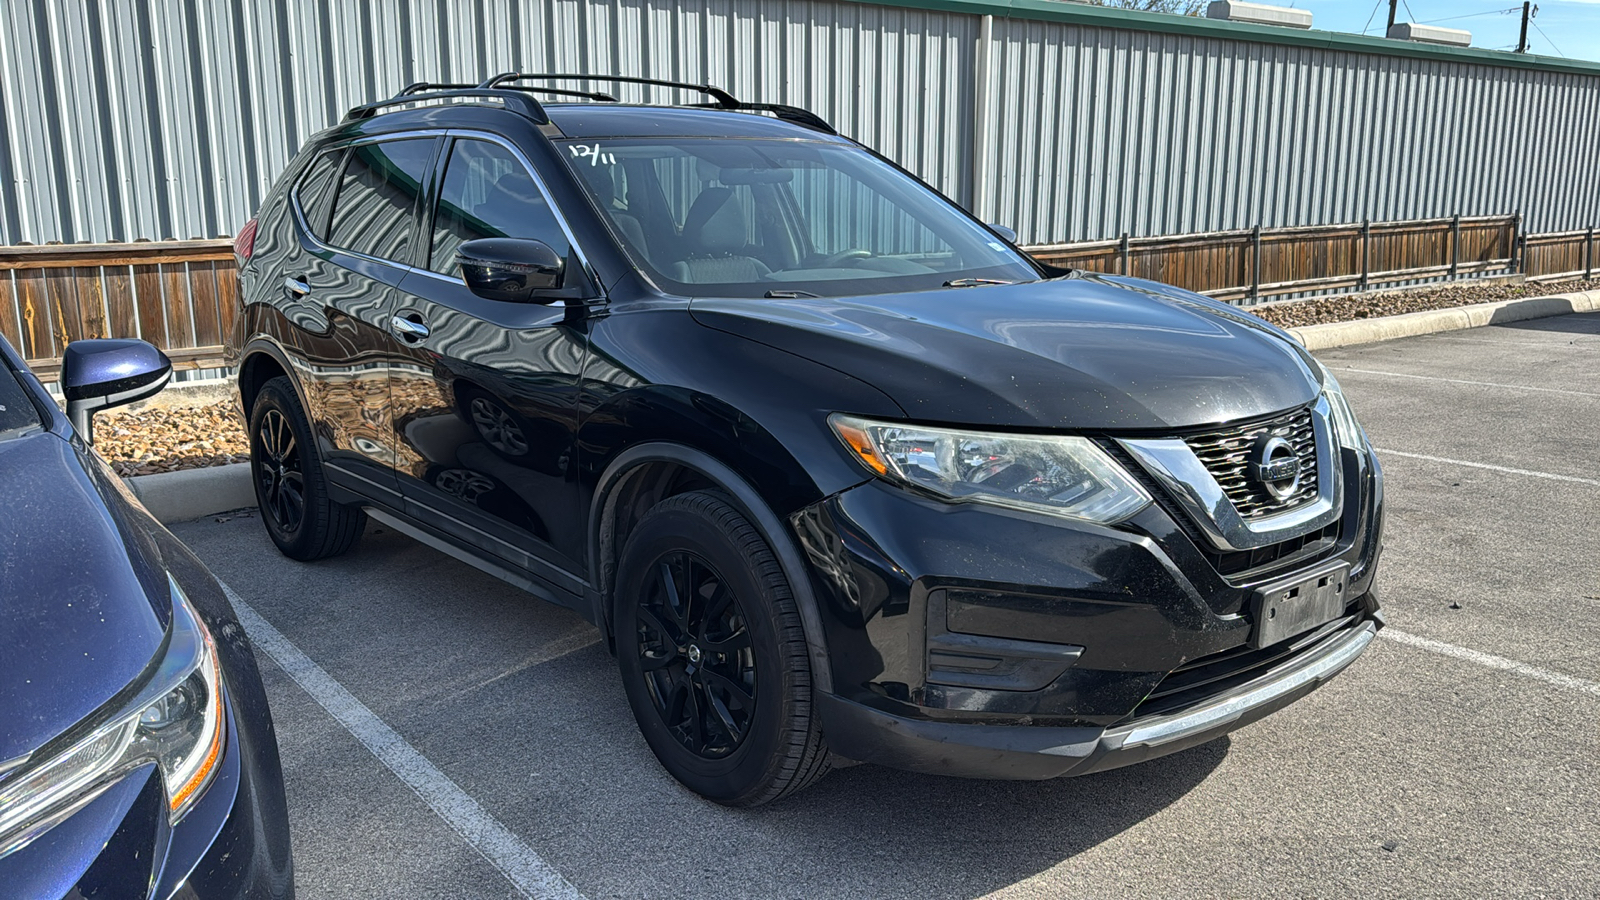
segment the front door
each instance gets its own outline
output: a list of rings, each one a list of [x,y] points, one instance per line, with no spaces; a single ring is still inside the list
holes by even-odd
[[[576,477],[576,424],[580,377],[588,347],[583,306],[489,301],[468,291],[455,262],[455,250],[463,241],[489,237],[537,238],[571,260],[571,242],[530,165],[507,145],[488,138],[455,137],[440,158],[434,209],[424,223],[424,239],[431,242],[424,261],[400,283],[396,316],[404,321],[398,331],[416,352],[390,368],[390,396],[398,482],[411,516],[521,567],[575,594],[581,591],[580,563],[585,553]]]

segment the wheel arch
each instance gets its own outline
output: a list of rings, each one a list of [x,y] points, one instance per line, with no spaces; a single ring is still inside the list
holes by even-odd
[[[758,530],[775,555],[794,595],[808,647],[814,687],[827,694],[832,692],[832,675],[818,603],[801,550],[757,489],[732,468],[703,450],[671,441],[653,441],[633,445],[613,459],[599,478],[590,506],[588,546],[591,582],[595,589],[593,619],[611,639],[611,587],[622,542],[649,506],[667,497],[691,490],[711,488],[725,493]]]
[[[295,376],[287,354],[274,342],[262,338],[248,343],[242,352],[238,370],[237,381],[242,411],[247,422],[251,414],[254,402],[262,387],[272,378],[280,376],[288,378],[303,409],[309,410],[302,387]]]

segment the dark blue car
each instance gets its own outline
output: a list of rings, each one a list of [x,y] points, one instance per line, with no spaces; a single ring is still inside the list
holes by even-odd
[[[170,377],[170,362],[143,341],[74,341],[63,356],[61,382],[70,412],[64,416],[9,344],[0,338],[0,730],[0,898],[291,897],[294,891],[282,772],[266,697],[250,646],[220,585],[197,558],[139,504],[89,446],[93,411],[153,395]]]

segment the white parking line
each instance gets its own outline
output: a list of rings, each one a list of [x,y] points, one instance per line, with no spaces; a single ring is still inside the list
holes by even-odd
[[[338,682],[287,639],[226,584],[222,584],[249,638],[364,746],[431,807],[433,811],[525,895],[536,900],[555,898],[583,900],[583,895],[526,844],[487,811]]]
[[[1500,466],[1496,465],[1380,448],[1373,448],[1381,454],[1444,463],[1532,477],[1583,484],[1600,487],[1600,480]]]
[[[1457,384],[1497,388],[1511,390],[1550,393],[1595,398],[1600,398],[1600,393],[1517,385],[1470,380],[1372,370],[1350,367],[1335,368],[1335,372],[1351,372],[1391,377],[1433,381]]]
[[[1500,670],[1508,671],[1565,688],[1600,697],[1600,682],[1594,682],[1554,672],[1510,659],[1396,630],[1391,626],[1380,631],[1379,636],[1406,645]]]

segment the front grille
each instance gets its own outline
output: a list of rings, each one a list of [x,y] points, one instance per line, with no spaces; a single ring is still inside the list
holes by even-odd
[[[1303,408],[1273,420],[1186,437],[1187,444],[1216,480],[1242,517],[1247,520],[1255,520],[1293,509],[1314,500],[1318,492],[1318,473],[1315,436],[1310,408]],[[1300,481],[1295,491],[1281,500],[1273,496],[1250,474],[1248,458],[1251,450],[1264,433],[1282,437],[1293,446],[1301,467]]]
[[[1359,614],[1349,614],[1312,631],[1265,648],[1253,649],[1245,645],[1190,661],[1176,668],[1162,680],[1127,718],[1132,719],[1164,714],[1190,707],[1240,686],[1264,674],[1270,669],[1286,662],[1318,645],[1335,633],[1352,627],[1360,622]]]

